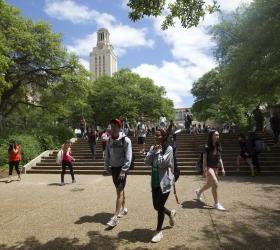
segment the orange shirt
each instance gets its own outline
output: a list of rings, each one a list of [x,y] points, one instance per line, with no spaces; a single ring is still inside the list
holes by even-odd
[[[13,149],[9,154],[9,161],[20,161],[21,159],[20,147],[18,146],[16,146],[16,151],[15,153]]]

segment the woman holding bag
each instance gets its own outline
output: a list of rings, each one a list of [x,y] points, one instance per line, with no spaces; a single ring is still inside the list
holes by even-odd
[[[64,180],[64,176],[66,171],[66,167],[68,167],[69,168],[72,179],[72,183],[75,183],[76,181],[74,177],[74,174],[72,162],[76,160],[71,156],[71,144],[72,144],[70,140],[68,140],[63,144],[62,149],[63,153],[62,160],[62,164],[61,181],[61,186],[63,186],[65,185]]]
[[[163,128],[155,132],[155,145],[151,147],[145,158],[145,165],[149,165],[152,169],[151,180],[152,193],[153,205],[155,209],[158,213],[157,223],[157,227],[154,235],[151,242],[157,243],[163,238],[162,229],[165,214],[169,216],[170,220],[170,226],[175,226],[175,219],[176,211],[174,210],[171,211],[165,208],[165,204],[169,196],[171,190],[174,183],[174,177],[173,173],[174,169],[173,149],[168,143],[168,134]]]

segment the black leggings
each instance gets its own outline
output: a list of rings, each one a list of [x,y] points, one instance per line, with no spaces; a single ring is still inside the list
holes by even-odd
[[[12,175],[13,169],[14,165],[15,167],[15,169],[18,175],[20,175],[19,166],[20,161],[10,161],[9,164],[9,175]]]
[[[163,194],[161,188],[159,187],[155,188],[152,188],[152,193],[153,203],[154,209],[158,211],[157,226],[157,231],[161,231],[164,219],[165,214],[167,214],[169,217],[171,214],[170,210],[169,210],[164,207],[170,193],[170,192]]]
[[[66,167],[67,167],[69,168],[72,179],[73,180],[75,179],[74,176],[73,166],[72,163],[68,162],[64,162],[63,160],[62,165],[61,180],[61,182],[64,182],[64,176],[66,171]]]

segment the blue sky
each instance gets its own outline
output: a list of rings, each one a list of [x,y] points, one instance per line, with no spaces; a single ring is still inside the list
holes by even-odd
[[[128,15],[129,10],[126,4],[127,0],[30,0],[26,1],[18,0],[9,0],[8,3],[17,7],[21,10],[23,15],[35,21],[43,20],[51,24],[53,31],[63,34],[63,44],[68,50],[77,54],[80,58],[81,63],[87,68],[89,68],[89,53],[96,44],[96,31],[102,27],[109,29],[111,40],[118,58],[118,68],[128,68],[144,77],[151,77],[157,85],[164,86],[167,92],[167,96],[174,101],[175,107],[190,107],[194,100],[190,92],[193,82],[216,65],[212,52],[215,45],[211,38],[207,33],[207,27],[218,22],[218,14],[207,16],[203,22],[196,28],[184,29],[178,24],[166,31],[162,31],[160,27],[163,17],[153,18],[146,18],[136,23],[129,20]],[[227,12],[232,11],[242,3],[248,3],[252,0],[219,0],[221,10]],[[207,3],[212,0],[206,0]]]

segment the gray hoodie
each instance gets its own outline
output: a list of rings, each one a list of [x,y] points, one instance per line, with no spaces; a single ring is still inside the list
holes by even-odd
[[[127,172],[129,169],[132,159],[132,149],[131,140],[127,137],[121,132],[120,131],[118,139],[114,139],[110,138],[107,143],[106,145],[105,156],[105,170],[109,167],[121,167],[123,172]],[[125,137],[124,141],[124,145],[122,144],[123,142],[122,138]]]
[[[145,165],[150,166],[155,159],[158,166],[158,172],[161,190],[164,193],[170,192],[174,183],[174,177],[173,173],[174,169],[173,150],[171,146],[168,146],[163,154],[162,150],[155,150],[152,146],[146,156],[144,162],[145,160]]]

